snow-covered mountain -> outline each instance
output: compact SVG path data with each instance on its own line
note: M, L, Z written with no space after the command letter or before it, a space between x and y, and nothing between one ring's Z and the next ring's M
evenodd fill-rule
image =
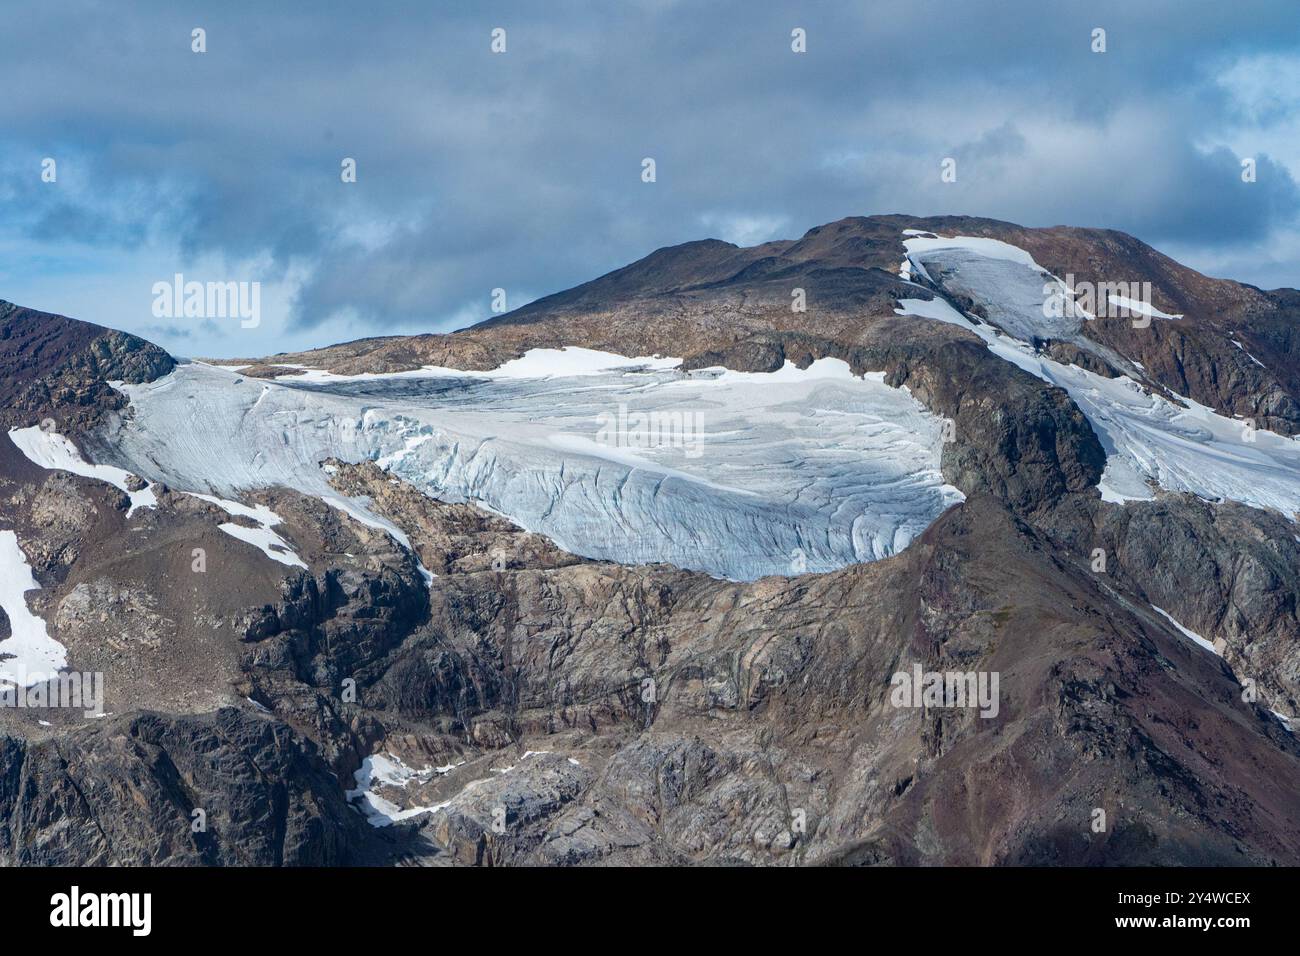
M156 382L123 386L132 414L95 452L101 460L169 487L233 498L255 488L284 486L306 491L364 517L365 502L342 502L319 465L328 458L380 462L390 473L445 501L474 501L582 556L631 564L663 562L735 579L831 569L896 554L962 494L940 476L945 422L876 371L855 375L841 358L821 358L801 370L788 360L777 371L681 370L682 358L636 358L574 347L532 351L478 374L434 366L393 373L342 375L304 366L267 380L200 363L182 365ZM1003 240L904 231L898 237L907 253L899 275L926 281L895 308L903 317L954 324L982 338L992 354L1069 393L1106 451L1105 469L1095 487L1106 501L1153 500L1160 489L1300 514L1300 442L1162 390L1139 363L1084 335L1083 324L1097 319L1074 309L1074 296L1023 249ZM1042 343L1070 344L1088 351L1109 374L1052 358ZM962 314L953 301L976 303L984 319ZM1155 322L1176 319L1152 307Z
M103 671L106 695L96 715L0 708L6 758L37 783L0 806L16 859L56 862L379 862L398 852L469 863L716 862L1052 863L1297 862L1300 750L1288 723L1300 706L1300 358L1293 333L1300 297L1203 277L1118 232L1025 228L987 220L889 216L833 222L795 240L749 247L691 242L454 335L368 340L266 359L177 362L134 337L5 305L3 487L1 672L22 688L43 687L49 668ZM889 689L910 668L1000 676L988 713L897 705ZM71 785L42 771L53 751L76 754L89 807L64 821L75 840L46 831L44 805ZM221 810L214 837L163 839L196 799ZM183 794L141 758L140 740L187 781ZM265 788L288 794L269 823L256 807ZM1089 828L1097 800L1114 800L1106 836ZM1210 808L1240 806L1230 825ZM15 826L45 834L15 841Z

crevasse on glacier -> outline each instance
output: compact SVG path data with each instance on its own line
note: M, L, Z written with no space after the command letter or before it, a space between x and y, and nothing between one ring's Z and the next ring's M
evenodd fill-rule
M854 377L838 359L761 375L714 371L681 373L673 360L637 360L576 349L534 353L491 374L432 369L414 373L341 377L318 373L270 381L243 378L238 372L191 362L152 384L123 386L134 412L94 449L94 457L179 489L236 498L242 490L280 484L337 501L319 464L325 459L371 460L443 501L475 501L579 555L628 563L666 562L734 579L825 570L895 554L962 496L939 474L944 424L904 391L885 386L880 376Z

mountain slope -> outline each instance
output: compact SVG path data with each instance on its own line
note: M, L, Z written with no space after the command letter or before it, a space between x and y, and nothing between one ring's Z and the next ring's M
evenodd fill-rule
M74 667L106 673L102 723L65 710L1 709L0 861L13 862L556 864L630 863L873 864L1290 864L1300 863L1300 748L1281 715L1300 714L1300 539L1295 529L1296 297L1200 276L1123 234L954 217L841 219L792 240L744 249L710 239L664 250L593 281L453 335L371 339L229 369L179 364L139 339L9 306L4 313L14 380L0 465L4 523L36 588L7 597L0 641L38 620ZM1049 314L1070 283L1152 282L1151 321ZM897 699L892 684L913 670L998 678L991 710ZM671 429L625 442L629 421L669 421ZM196 808L218 823L207 835L189 828ZM612 416L623 422L611 445L598 430Z
M23 308L0 299L0 413L5 424L30 423L54 412L68 421L67 427L81 430L101 420L103 411L125 406L121 396L106 384L111 381L135 383L150 381L168 373L174 366L174 361L165 351L135 336L83 322Z

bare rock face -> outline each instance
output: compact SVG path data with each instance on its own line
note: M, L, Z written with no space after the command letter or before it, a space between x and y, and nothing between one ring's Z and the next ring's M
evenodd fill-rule
M591 783L591 772L554 754L538 754L526 759L527 773L516 773L513 767L457 794L430 824L430 835L459 864L484 864L527 863L532 854L521 853L515 841L499 840L499 836L514 827L516 831L539 828L562 813ZM550 840L539 834L537 840L550 843L546 853L554 860L583 855L575 848L564 845L565 840Z
M333 460L325 464L335 473L331 484L346 494L364 496L375 503L384 513L401 515L419 536L421 562L436 575L478 571L504 571L519 567L557 567L582 563L584 559L563 551L542 535L525 533L505 519L488 514L473 505L435 502L405 482L390 480L370 464L351 464Z
M363 674L357 704L333 704L341 727L365 727L372 747L430 767L416 783L377 791L416 812L393 830L411 833L405 851L417 860L466 864L587 864L603 862L820 863L1269 863L1300 858L1300 845L1270 823L1300 814L1300 798L1286 782L1300 757L1300 747L1270 714L1241 699L1241 687L1225 663L1192 644L1112 577L1096 575L985 496L950 511L914 547L892 559L828 574L733 584L674 569L581 562L448 572L434 582L431 618ZM890 678L916 663L926 670L998 673L999 712L893 706ZM423 557L432 557L467 520L461 508L395 492L387 503ZM341 475L355 491L377 491L390 480L371 465ZM531 537L485 517L494 549ZM1107 816L1104 830L1092 829L1098 809Z
M1150 602L1173 615L1181 624L1223 644L1222 652L1236 673L1256 681L1275 710L1288 714L1300 713L1300 546L1291 523L1275 514L1230 503L1215 505L1187 496L1168 496L1163 500L1103 511L1096 541L1114 557L1117 572Z
M76 483L67 474L55 474L37 490L31 503L30 521L38 533L27 539L29 560L36 566L52 572L70 567L81 553L82 541L90 534L99 514L97 502L78 491ZM114 504L120 504L121 496L109 495Z
M1300 797L1288 783L1300 767L1300 745L1262 708L1243 702L1232 670L1182 637L1115 581L1091 574L987 496L955 508L902 555L829 574L734 584L671 568L560 560L499 519L392 488L389 517L401 519L422 559L448 558L428 595L430 613L384 623L388 640L376 644L331 624L356 617L384 592L341 588L330 604L302 603L315 576L290 575L277 616L295 630L250 637L245 669L258 704L187 717L140 714L108 718L36 743L11 737L3 746L3 848L11 862L324 864L379 861L392 852L411 862L467 864L723 863L760 865L810 863L1289 863L1300 859L1300 844L1272 821L1300 816ZM401 823L378 832L345 802L344 785L363 757L378 750L434 766L413 785L379 791L418 811ZM999 674L998 712L894 705L890 678L912 666ZM377 492L388 476L368 465L346 469L339 481ZM501 572L465 559L487 547L510 552L513 566ZM424 584L409 560L381 572ZM347 672L357 681L354 698L340 693L335 679ZM207 812L208 835L189 830L196 807Z
M53 623L63 633L81 630L83 641L98 637L112 650L125 650L136 642L153 651L161 648L165 640L173 636L176 630L176 622L162 617L156 612L156 601L146 592L120 587L107 578L100 578L90 583L80 582L57 604Z
M368 836L313 747L282 724L231 708L203 716L179 717L142 713L112 718L54 740L32 743L10 737L0 738L0 860L8 865L340 865L355 862Z

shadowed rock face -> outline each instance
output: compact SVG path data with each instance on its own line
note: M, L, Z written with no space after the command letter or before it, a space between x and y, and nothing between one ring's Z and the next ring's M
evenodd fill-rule
M630 355L681 354L687 367L767 371L830 356L884 377L957 425L941 461L945 478L969 495L898 556L829 573L734 583L664 565L631 566L582 559L471 505L438 502L372 464L329 463L333 486L402 528L414 550L293 489L265 489L250 497L284 519L276 529L310 568L288 568L215 528L230 516L211 505L157 486L159 507L126 517L126 496L104 483L35 468L11 447L0 451L0 497L42 589L25 597L69 649L70 666L106 669L110 718L0 712L0 863L576 865L605 863L1099 865L1300 864L1300 745L1267 708L1295 714L1300 703L1300 547L1291 522L1275 513L1170 494L1117 507L1095 492L1106 454L1070 396L995 356L970 330L895 314L898 299L946 294L898 278L904 228L996 238L1023 247L1049 272L1086 281L1152 281L1157 308L1186 317L1136 329L1125 319L1085 323L1086 341L1042 342L1047 354L1113 376L1108 353L1143 365L1151 384L1290 433L1299 430L1294 291L1267 292L1193 273L1122 233L1060 228L1033 230L985 219L888 216L840 220L794 240L745 249L711 240L659 251L621 270L455 335L373 339L258 363L244 375L273 375L282 360L351 373L441 365L486 370L533 348L578 345ZM145 381L171 370L171 358L137 338L2 305L7 424L28 426L48 414L82 435L122 406L107 380ZM890 678L912 669L999 675L996 716L965 708L895 706ZM1194 644L1151 606L1221 644L1222 658ZM372 822L411 813L391 826L369 826L352 789L370 790ZM406 769L376 774L369 758L386 755ZM981 306L946 292L954 307L978 316ZM208 556L202 579L190 567L195 546ZM792 311L791 289L805 289L808 311ZM207 810L208 831L192 832L193 809Z
M59 738L33 743L10 737L0 738L0 860L8 865L339 865L357 861L357 848L368 835L313 746L276 721L230 708L198 717L140 713L111 718ZM203 829L195 831L195 808L203 810Z

